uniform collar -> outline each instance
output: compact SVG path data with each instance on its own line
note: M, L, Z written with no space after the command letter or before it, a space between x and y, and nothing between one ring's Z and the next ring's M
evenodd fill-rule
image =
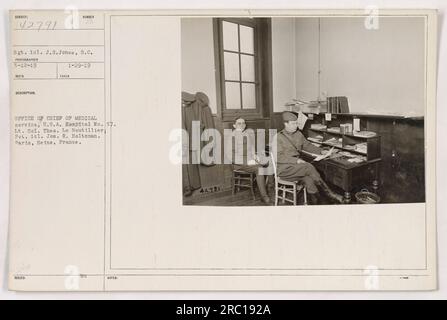
M296 132L291 133L289 132L285 129L284 128L281 132L284 134L291 136L292 135L296 134L299 130L294 131Z

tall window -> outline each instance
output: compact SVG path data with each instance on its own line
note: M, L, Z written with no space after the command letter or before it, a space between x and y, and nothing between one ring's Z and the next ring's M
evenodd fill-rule
M232 113L241 112L254 113L259 112L258 93L257 68L256 23L251 19L219 19L219 45L221 69L221 92L223 109L223 113L228 115Z

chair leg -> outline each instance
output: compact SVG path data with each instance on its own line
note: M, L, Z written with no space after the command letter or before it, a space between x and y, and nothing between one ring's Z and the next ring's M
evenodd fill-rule
M235 182L236 178L234 173L233 172L232 181L232 195L235 195L235 188L236 180Z
M305 187L303 189L304 203L304 205L308 205L307 196L307 191Z
M278 206L279 196L279 191L278 187L279 187L276 181L275 182L275 206Z
M254 191L254 187L253 184L250 188L253 200L256 200L256 196Z
M297 188L295 185L293 188L293 205L296 206L297 204Z
M254 184L257 182L255 182L256 180L256 176L254 175L249 176L251 177L251 185L250 187L253 200L256 200L256 198L254 190Z

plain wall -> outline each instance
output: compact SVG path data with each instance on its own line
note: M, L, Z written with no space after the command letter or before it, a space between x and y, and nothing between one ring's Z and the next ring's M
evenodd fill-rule
M296 82L296 98L307 101L317 100L319 92L318 76L319 64L319 35L318 18L302 18L296 19L292 18L295 22L295 32L296 36L294 40L296 43L296 58L295 68L291 69L295 72Z
M210 107L213 113L217 113L216 86L213 35L213 25L212 18L183 18L181 21L181 51L182 91L186 91L191 93L202 92L208 95L210 102Z
M423 18L404 18L380 17L378 30L369 30L365 28L363 18L342 17L338 18L272 18L272 43L273 105L275 113L283 111L287 102L294 98L305 100L324 99L328 96L348 96L351 112L356 113L389 114L415 116L423 114L425 103L424 88L425 76L424 43L425 31ZM181 23L182 55L182 90L194 93L200 90L208 95L213 113L217 112L213 30L212 18L184 18Z
M369 30L364 28L364 18L329 18L321 19L321 89L331 96L339 95L348 97L352 111L385 114L391 113L401 115L423 115L425 107L425 44L425 23L424 18L402 18L382 17L379 21L379 30Z
M364 18L321 18L319 28L318 18L296 18L297 63L296 61L297 98L307 100L316 100L319 96L324 99L328 96L348 96L351 112L362 113L408 115L424 115L425 101L425 34L424 19L419 17L380 17L378 30L369 30L364 27ZM318 70L322 70L318 81ZM318 35L320 27L320 39Z
M296 57L295 37L296 39L295 28L295 19L287 18L274 18L272 21L272 64L273 86L273 102L274 110L282 108L286 102L290 101L291 98L296 96L296 81L295 72L293 72L297 60Z

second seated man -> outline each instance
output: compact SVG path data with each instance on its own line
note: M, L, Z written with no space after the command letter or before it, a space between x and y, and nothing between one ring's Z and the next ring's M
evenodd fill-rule
M246 129L246 124L245 119L238 117L234 121L232 136L234 143L232 146L231 162L233 163L234 169L242 170L251 173L255 173L258 188L261 195L261 199L264 204L271 204L271 200L267 192L265 176L259 170L265 161L264 150L259 154L256 154L256 140L254 131L250 129Z
M315 154L322 154L323 150L309 142L298 129L298 117L295 113L286 111L282 115L285 129L277 134L277 152L278 174L284 180L293 182L298 181L303 182L307 189L311 205L319 203L319 190L323 191L329 198L338 203L343 203L343 197L331 190L312 164L307 162L300 157L302 150Z

